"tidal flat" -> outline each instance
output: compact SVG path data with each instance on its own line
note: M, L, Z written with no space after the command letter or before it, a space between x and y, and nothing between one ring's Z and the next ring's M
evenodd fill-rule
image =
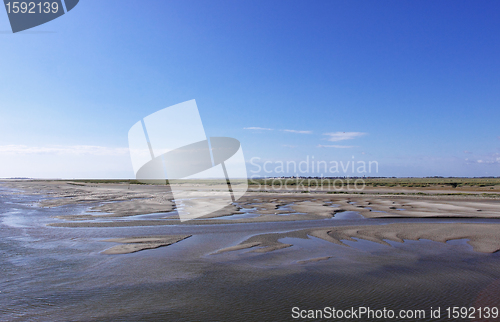
M373 192L358 194L301 193L256 191L251 187L244 197L209 216L184 222L179 221L175 205L167 187L121 183L90 183L71 181L0 181L0 247L2 254L2 273L0 277L0 319L7 321L160 321L291 321L293 307L313 310L334 307L343 309L362 306L378 309L422 309L428 312L431 307L463 306L468 307L500 306L497 294L500 289L500 199L494 196L427 194L404 193L406 188L401 188L398 195ZM418 321L437 321L428 315Z

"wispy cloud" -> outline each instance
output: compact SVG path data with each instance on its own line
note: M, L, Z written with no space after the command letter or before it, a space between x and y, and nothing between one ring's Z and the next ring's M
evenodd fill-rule
M337 145L319 145L316 147L321 148L353 148L357 146L353 146Z
M464 150L463 153L467 154L471 154L473 153L467 150Z
M485 160L481 159L476 160L472 160L466 159L466 162L471 163L488 164L500 164L500 157L498 157L494 159L489 159Z
M271 131L274 129L269 128L253 127L246 127L243 129L248 130L266 130Z
M313 132L311 131L305 131L295 130L285 129L281 131L293 133L306 134L310 134Z
M479 163L490 164L500 163L500 158L495 159L497 160L484 160L480 159L475 162Z
M481 164L500 164L500 153L491 153L489 154L480 156L474 159L465 158L465 162L468 164L476 164L474 163Z
M82 155L121 155L130 153L128 148L115 148L99 146L82 145L66 146L57 145L51 146L37 146L15 145L4 145L0 147L0 154L18 155L37 154Z
M360 132L334 132L330 133L325 133L323 134L330 137L326 139L329 141L335 142L340 141L352 139L366 135L368 133Z

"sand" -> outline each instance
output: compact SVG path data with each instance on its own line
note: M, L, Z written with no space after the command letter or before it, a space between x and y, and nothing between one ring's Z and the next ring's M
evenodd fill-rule
M354 211L367 218L500 218L500 199L478 195L455 196L433 195L392 195L370 194L287 193L248 192L240 200L202 218L180 222L175 211L175 205L168 187L156 185L100 184L89 184L78 182L54 181L3 181L2 185L22 190L30 194L42 194L48 196L39 203L40 207L58 207L68 205L88 205L89 209L85 214L58 216L55 222L48 225L55 227L79 228L90 227L126 227L172 225L221 225L264 222L310 221L327 219L346 211ZM444 223L434 224L416 223L357 226L341 226L326 228L303 229L285 233L264 234L253 236L240 244L217 251L213 254L249 248L253 252L269 252L293 246L278 241L282 238L289 237L307 238L314 236L339 245L345 245L342 240L354 241L359 238L390 246L387 241L402 242L409 240L428 239L440 242L457 239L466 239L475 251L490 253L500 250L500 231L495 224ZM188 237L184 236L175 236L151 237L145 236L127 240L117 239L107 241L124 243L105 251L106 254L122 254L169 245ZM227 219L220 218L247 212L253 214L247 218ZM158 217L153 220L134 218L132 216L159 213ZM184 186L184 189L196 189L198 187ZM212 200L208 197L205 204L209 204ZM189 201L184 206L189 207ZM189 210L196 211L196 207Z
M331 218L336 214L347 211L355 211L367 218L410 218L414 217L431 218L500 218L500 198L487 198L480 195L457 196L429 195L382 195L362 194L344 195L321 193L271 193L250 191L238 201L197 220L195 224L219 224L313 220ZM67 181L5 181L1 183L34 194L44 194L50 197L39 203L40 207L57 207L67 205L89 205L89 210L83 214L58 216L68 222L53 223L54 227L118 227L183 224L192 225L194 221L179 222L175 204L168 186L154 185L131 185L124 183L111 184L107 183L91 184ZM133 222L113 221L113 218L127 217L154 213L163 213L162 220L133 220ZM248 218L221 220L217 218L244 213L244 209L253 209L246 211L255 215ZM187 200L183 204L191 213L196 213L197 208ZM184 185L183 190L199 189L199 187ZM219 201L208 197L205 204ZM203 207L204 203L199 203L198 207Z
M42 195L49 197L44 199L37 205L41 207L58 207L68 205L88 205L90 208L91 215L82 215L66 217L61 215L62 219L79 220L85 220L102 217L124 217L148 213L169 212L175 209L170 190L167 186L138 185L118 184L93 184L79 183L68 181L33 181L2 181L1 184L8 187L22 190L29 194Z
M58 217L72 222L63 222L51 224L56 227L125 227L136 226L179 225L228 224L263 222L274 222L327 219L346 211L354 211L366 218L500 218L500 201L481 198L442 198L437 200L432 197L368 196L333 196L326 194L303 195L285 194L281 195L249 192L236 203L228 206L205 217L180 223L174 211L169 216L165 215L164 220L136 220L132 222L120 221L112 221L111 217L117 217L130 216L135 213L150 213L157 212L157 208L153 204L150 209L143 201L139 201L108 204L115 212L103 215L93 215L62 216ZM249 212L258 216L238 219L222 220L217 218L243 213L242 208L255 209ZM104 217L110 220L105 222L89 221L88 220L101 219ZM123 207L130 207L123 214L118 211ZM86 222L77 222L80 220L87 220Z
M386 241L390 241L402 243L406 240L413 240L426 239L443 243L452 240L466 239L468 244L471 245L474 251L484 253L493 253L500 250L500 225L494 224L443 223L436 224L420 223L403 223L397 224L362 226L343 226L324 228L316 228L299 230L283 233L276 233L256 235L249 238L238 245L219 250L214 254L252 248L251 252L268 252L292 246L292 245L279 242L281 238L290 237L308 239L312 236L338 245L347 246L342 240L357 241L354 238L366 240L388 246L392 246Z
M190 237L192 235L168 235L166 236L156 236L134 237L123 238L107 239L102 241L108 242L121 243L124 245L119 245L109 248L101 253L109 255L123 254L127 254L137 252L142 250L153 249L165 246L168 246Z

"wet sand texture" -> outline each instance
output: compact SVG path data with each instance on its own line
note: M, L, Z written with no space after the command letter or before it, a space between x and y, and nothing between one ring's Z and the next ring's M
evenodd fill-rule
M142 250L153 249L165 246L168 246L190 237L192 235L171 235L167 236L153 236L137 237L119 238L102 240L107 242L122 243L122 245L118 245L110 248L101 253L109 255L123 254L127 254L137 252Z
M253 236L238 245L222 249L213 254L231 251L253 248L252 252L268 252L292 246L293 245L281 243L280 239L287 237L307 239L311 236L316 237L335 244L347 246L342 240L353 241L357 241L354 238L367 240L384 245L391 246L387 241L390 241L402 243L406 240L413 240L426 239L444 243L450 240L467 239L474 251L484 253L493 253L500 250L500 225L496 224L443 223L435 224L401 223L403 224L395 224L367 226L344 226L325 228L317 228L300 230L283 233L278 233L264 234Z
M468 218L500 218L500 199L478 196L408 195L376 195L372 194L356 195L335 195L324 193L305 194L297 193L282 193L249 192L236 202L197 220L196 224L265 222L311 220L330 218L341 212L348 211L355 211L367 218L407 218L411 217ZM57 217L68 221L68 223L54 223L53 226L62 227L117 227L179 224L179 218L175 210L172 194L167 186L114 184L91 184L57 181L23 181L19 182L1 182L3 184L32 193L48 194L51 198L43 200L39 205L43 207L55 207L67 205L91 205L89 213L76 215L65 215ZM164 220L134 220L133 222L113 221L114 217L126 217L152 213L166 213ZM220 221L216 218L243 213L243 208L252 209L253 217ZM197 208L188 209L191 205L188 199L184 205L188 211L195 213ZM200 187L185 185L182 189L200 189ZM208 196L205 204L216 202ZM193 224L192 220L180 224Z

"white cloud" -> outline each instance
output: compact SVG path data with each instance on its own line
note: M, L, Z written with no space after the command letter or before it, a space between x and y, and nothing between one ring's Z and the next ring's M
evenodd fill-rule
M253 127L246 127L243 129L250 130L267 130L271 131L274 129L269 128Z
M492 164L496 164L500 163L500 158L495 159L497 160L484 160L480 159L476 161L477 163Z
M468 158L464 159L467 164L486 164L484 165L500 164L500 157L498 153L490 153L492 154L484 155L480 156L480 158L472 159Z
M319 145L316 147L321 148L353 148L357 146L352 146L336 145Z
M51 146L37 146L15 145L4 145L0 147L0 154L15 155L49 154L66 155L101 155L99 156L108 155L122 155L130 153L128 148L114 148L99 146L82 145L66 146L57 145Z
M334 142L352 139L366 135L368 133L360 132L334 132L332 133L324 133L324 135L331 136L326 140Z
M293 133L306 134L310 134L313 132L311 131L305 131L293 130L285 129L281 131Z

